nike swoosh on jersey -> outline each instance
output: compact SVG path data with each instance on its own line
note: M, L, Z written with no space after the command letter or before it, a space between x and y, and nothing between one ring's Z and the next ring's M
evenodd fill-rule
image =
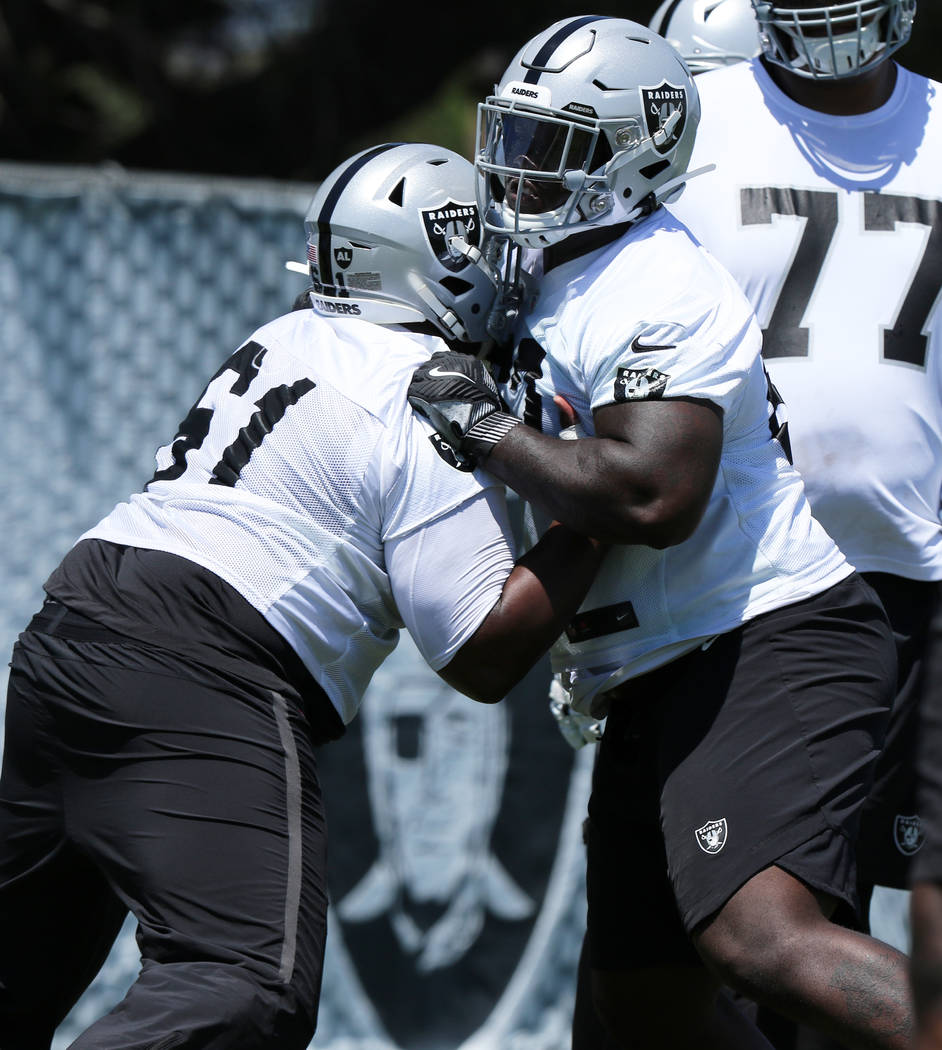
M630 345L631 352L639 353L672 349L676 347L676 344L653 344L641 343L640 336L636 336L632 341Z

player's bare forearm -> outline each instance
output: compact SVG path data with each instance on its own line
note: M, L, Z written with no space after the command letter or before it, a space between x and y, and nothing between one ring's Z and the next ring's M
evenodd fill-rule
M614 443L606 439L588 438L570 442L559 441L526 427L517 427L498 444L485 463L485 468L528 501L538 505L555 519L575 530L611 543L649 543L655 538L650 527L652 511L658 494L646 481L640 463L632 484L625 484L623 468L618 470L619 484L612 483L616 474L613 453L620 465L626 457L626 450L613 448Z
M527 499L573 529L611 543L642 544L661 549L683 541L693 532L701 518L714 482L722 441L722 420L711 408L682 402L607 407L596 413L597 437L563 442L527 427L517 427L499 441L485 462L485 468Z
M601 543L557 524L550 529L533 548L520 558L506 581L500 598L477 631L440 673L450 685L475 699L485 702L496 702L503 698L546 652L578 610L604 557L605 548Z
M409 402L452 446L571 528L610 543L641 544L661 548L680 543L694 531L707 506L717 473L723 442L722 411L709 402L690 398L625 400L602 405L593 412L595 437L569 441L547 437L506 412L493 379L479 359L443 351L415 370L408 394ZM557 395L553 402L567 407L569 418L575 416L565 399Z

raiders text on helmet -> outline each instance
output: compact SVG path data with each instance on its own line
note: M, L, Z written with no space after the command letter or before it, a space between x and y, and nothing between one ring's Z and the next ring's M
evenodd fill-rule
M651 29L625 19L584 16L560 21L529 41L514 58L493 95L479 105L477 153L478 201L487 231L508 235L519 244L544 246L581 229L638 218L675 192L684 179L700 115L698 94L690 73L675 50Z
M760 47L757 23L751 0L664 0L649 23L649 27L663 37L678 50L693 74L752 58L760 52Z
M766 59L804 77L816 79L833 79L854 76L882 62L908 40L916 10L916 0L853 0L810 7L791 1L782 3L752 0L758 23L762 51Z
M379 324L431 322L448 338L476 342L485 340L487 320L497 291L496 278L481 256L482 229L474 196L474 170L469 161L446 149L426 144L385 144L363 151L336 168L319 186L306 216L308 263L314 287L310 297L315 312L334 317L356 317Z

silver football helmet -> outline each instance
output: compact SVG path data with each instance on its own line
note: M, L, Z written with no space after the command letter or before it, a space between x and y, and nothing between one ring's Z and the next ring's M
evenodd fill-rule
M761 53L757 23L751 0L664 0L649 23L649 27L663 37L677 49L694 75L751 58Z
M482 231L475 195L472 163L452 151L429 144L382 144L357 154L336 168L320 185L306 214L308 268L314 286L310 297L315 312L332 317L354 316L379 324L430 322L447 338L482 343L499 282L495 268L486 262L481 251Z
M916 10L916 0L854 0L810 6L797 0L786 0L782 3L752 0L757 18L762 51L766 59L802 77L829 80L854 76L877 65L891 55L909 39Z
M475 167L478 174L478 201L486 230L531 247L545 246L583 229L639 218L674 193L685 180L700 114L699 97L691 75L674 48L645 26L619 18L584 16L559 21L526 43L508 67L494 93L479 105Z

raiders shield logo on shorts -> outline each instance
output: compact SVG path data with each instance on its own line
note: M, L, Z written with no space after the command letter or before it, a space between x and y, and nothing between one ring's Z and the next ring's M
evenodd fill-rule
M924 842L925 836L921 818L917 815L906 816L902 815L896 815L894 823L894 842L898 850L905 855L913 855L920 849Z
M658 153L665 154L675 147L679 140L685 125L687 110L687 97L685 88L664 81L658 87L642 87L641 91L645 117L649 134Z
M456 272L468 265L468 258L450 243L453 237L458 236L474 247L480 247L481 239L481 227L477 206L473 203L460 203L450 200L441 206L421 211L423 224L431 249L439 260L447 269Z
M715 854L721 851L725 844L727 836L727 823L725 817L709 821L695 832L698 844L705 853Z

